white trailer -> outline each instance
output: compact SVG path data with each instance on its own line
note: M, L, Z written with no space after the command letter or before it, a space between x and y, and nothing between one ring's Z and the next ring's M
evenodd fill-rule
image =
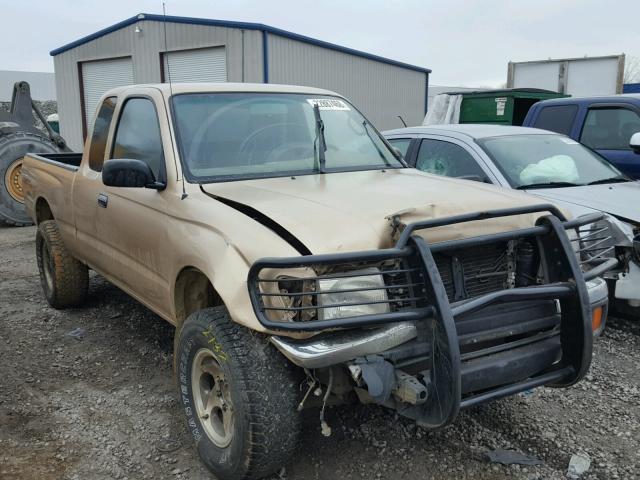
M610 95L622 93L625 54L609 56L574 58L520 62L509 62L507 88L537 88L550 90L574 96L593 96Z

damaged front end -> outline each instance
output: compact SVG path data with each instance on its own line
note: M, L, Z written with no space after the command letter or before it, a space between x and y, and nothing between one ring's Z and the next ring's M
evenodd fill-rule
M617 267L606 271L603 275L610 285L613 298L626 303L633 308L640 308L640 228L630 223L624 222L606 214L602 220L581 226L568 232L583 271L588 271L599 266L603 261L616 258L618 262Z
M541 385L568 386L582 379L590 365L593 342L591 308L586 281L591 281L616 264L616 259L605 259L584 275L565 231L601 220L599 213L569 221L552 205L504 209L408 223L392 248L362 252L261 259L251 267L248 277L249 292L256 316L263 326L274 332L310 332L318 334L303 341L275 335L270 340L292 362L306 370L310 380L309 393L319 383L326 385L324 403L331 393L345 399L354 392L361 402L375 402L392 408L428 428L441 428L454 420L460 408L497 399ZM533 227L429 244L417 231L474 221L548 211Z

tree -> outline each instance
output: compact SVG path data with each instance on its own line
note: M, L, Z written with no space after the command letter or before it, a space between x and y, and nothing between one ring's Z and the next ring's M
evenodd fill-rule
M623 81L625 84L630 83L640 83L640 57L630 56L627 55L625 61L625 68L624 72Z

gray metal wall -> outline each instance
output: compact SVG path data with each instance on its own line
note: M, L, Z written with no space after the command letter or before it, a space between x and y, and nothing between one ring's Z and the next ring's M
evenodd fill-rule
M83 146L82 129L82 116L78 62L130 56L134 59L134 83L159 83L161 79L160 53L165 50L163 22L149 21L139 21L141 33L135 33L136 24L125 27L55 56L54 63L61 132L73 150L81 150ZM263 82L262 43L262 32L219 27L173 23L167 23L167 40L168 50L177 50L224 45L226 49L227 59L227 76L229 82Z
M0 71L0 101L7 102L11 101L12 97L13 89L15 83L21 81L27 81L30 85L31 94L33 99L43 101L56 100L55 78L54 73L46 72L9 71Z
M314 86L335 91L347 97L381 130L402 126L396 115L401 115L409 125L421 125L425 113L426 73L420 72L309 44L270 33L268 37L269 82ZM156 83L161 81L160 52L165 51L163 22L145 20L137 22L142 33L135 33L135 23L56 55L54 62L61 133L74 151L82 149L83 139L82 111L78 64L82 62L129 56L133 59L135 83ZM262 31L182 23L167 23L167 43L169 51L225 45L227 57L227 79L231 82L263 82Z
M426 73L415 71L338 51L328 49L275 35L268 34L269 82L312 86L332 90L345 96L380 130L403 127L396 115L401 115L408 125L420 125L425 115Z

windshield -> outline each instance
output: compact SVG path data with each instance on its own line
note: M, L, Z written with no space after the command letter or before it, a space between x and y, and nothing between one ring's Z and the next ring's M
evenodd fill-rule
M627 181L625 176L604 159L579 143L565 136L551 134L547 135L530 134L495 137L475 140L493 160L514 188L568 186L583 185L613 181Z
M398 168L403 166L374 129L361 114L343 99L322 95L239 93L199 93L177 95L171 98L178 144L187 175L199 182L318 173L322 168L326 172L388 168Z

